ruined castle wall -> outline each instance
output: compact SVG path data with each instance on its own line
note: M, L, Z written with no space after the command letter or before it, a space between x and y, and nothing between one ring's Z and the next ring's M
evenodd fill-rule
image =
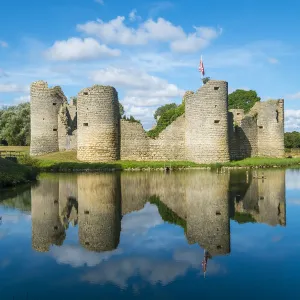
M140 161L145 160L159 161L168 160L185 160L185 120L184 115L182 115L169 125L165 130L161 132L157 138L153 139L147 136L141 124L134 122L130 122L125 120L121 120L121 160L136 160Z
M149 159L154 161L175 160L185 160L185 116L183 115L174 120L166 129L164 129L156 139L149 138Z
M69 105L66 103L62 105L59 111L58 116L58 135L59 151L72 150L77 150L77 107L73 105Z
M78 182L78 202L79 236L79 240L82 246L92 251L100 252L114 250L118 246L119 242L121 227L121 194L120 175L116 173L108 173L106 174L79 174L77 178Z
M61 104L67 101L60 87L49 88L47 83L42 81L39 81L32 83L30 94L31 99L30 103L31 109L31 135L30 156L39 155L59 151L58 136L58 114Z
M187 214L187 239L190 244L197 243L212 255L226 254L230 252L230 232L229 209L228 189L229 187L229 173L219 174L212 172L194 172L192 170L186 174L186 192Z
M121 120L121 160L149 160L149 139L146 134L141 124L137 122L132 122L125 120Z
M84 89L78 94L77 113L78 120L77 125L77 158L82 161L112 161L120 159L120 130L119 107L118 96L117 92L113 87L107 86L95 86Z
M31 188L31 198L32 232L32 248L37 251L41 252L45 252L49 251L50 246L54 244L57 245L62 245L65 238L65 230L60 220L59 213L59 181L55 178L50 178L46 180L41 180L38 185Z
M258 156L263 157L284 157L284 100L282 99L280 100L271 100L259 103L258 110L258 118L257 122L258 128Z
M185 102L185 117L186 121L185 134L186 160L193 161L199 163L205 163L224 162L229 161L228 127L228 83L224 81L211 80L189 97L188 96Z
M232 109L229 114L231 118L229 121L229 135L230 155L232 160L244 159L244 158L257 156L257 119L256 110L252 111L245 115L243 109ZM233 122L231 121L233 117Z

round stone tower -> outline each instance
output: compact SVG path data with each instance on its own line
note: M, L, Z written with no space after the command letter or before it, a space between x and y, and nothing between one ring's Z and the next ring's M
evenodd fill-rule
M114 87L95 85L93 87L84 89L78 94L77 111L78 120L77 123L78 133L77 142L77 158L82 161L112 161L120 159L120 121L118 95Z
M229 174L218 174L215 172L191 172L186 173L186 192L187 214L187 239L190 244L198 243L203 248L208 251L211 255L220 255L230 253L230 230L229 207L228 191L229 187Z
M79 240L82 246L89 250L97 252L108 251L116 249L119 243L121 227L121 197L120 174L108 174L90 174L78 175L78 208L79 230Z
M187 95L185 102L185 114L186 126L185 130L186 146L186 158L187 160L199 163L205 163L224 162L229 161L228 127L228 83L224 81L210 80L193 94Z
M30 156L39 155L59 151L58 142L58 114L61 104L67 100L60 87L48 88L47 82L42 81L38 81L31 84L30 98L31 116L31 133Z
M62 245L65 238L65 230L60 220L59 213L59 184L58 180L54 179L49 179L45 180L41 180L38 186L32 187L31 192L32 225L32 248L37 251L41 252L45 252L49 251L50 246L54 244L57 245Z

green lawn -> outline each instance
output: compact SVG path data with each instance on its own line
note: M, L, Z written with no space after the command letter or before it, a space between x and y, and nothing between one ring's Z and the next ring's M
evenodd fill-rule
M148 169L157 169L167 167L171 167L172 169L204 167L202 168L239 167L300 167L300 158L248 158L243 160L230 162L221 164L222 163L212 164L197 164L192 162L182 161L170 161L166 162L152 161L115 161L106 163L92 162L91 163L78 161L76 157L76 151L66 151L64 152L58 152L32 158L32 157L27 156L19 161L23 164L36 167L43 171L62 171L66 172L71 171L103 171L120 170L137 169L141 170Z

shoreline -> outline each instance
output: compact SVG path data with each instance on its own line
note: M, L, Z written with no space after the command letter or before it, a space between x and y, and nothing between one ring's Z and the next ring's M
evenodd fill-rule
M292 158L259 158L259 157L243 159L243 160L220 163L205 164L201 164L185 161L115 161L102 163L100 162L83 162L77 160L75 151L67 151L63 152L58 152L36 157L25 156L19 160L21 164L36 168L40 172L60 172L64 173L71 172L114 172L125 171L129 172L144 171L166 171L167 168L168 171L191 170L197 170L244 169L254 169L277 168L300 168L300 157Z

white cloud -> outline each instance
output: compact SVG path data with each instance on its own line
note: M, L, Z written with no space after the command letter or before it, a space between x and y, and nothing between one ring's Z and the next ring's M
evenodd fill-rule
M59 247L55 246L50 250L50 255L56 260L58 264L65 264L70 265L75 268L84 266L93 267L99 264L103 261L108 259L115 255L119 255L122 253L121 249L116 249L116 250L99 253L88 251L80 246L64 245Z
M52 47L46 51L45 55L48 59L53 60L65 61L72 60L83 60L100 58L107 57L112 56L110 57L115 57L120 55L120 50L110 48L105 45L101 44L93 38L87 38L83 39L79 38L71 38L64 41L56 41Z
M289 100L300 100L300 92L296 92L298 93L290 94L286 95L285 98Z
M8 47L8 43L2 40L0 40L0 47L7 48Z
M2 93L6 93L21 92L25 92L29 91L29 86L23 86L16 84L10 83L6 83L8 84L0 84L0 92Z
M285 110L285 131L296 131L300 129L300 110Z
M182 27L174 25L170 22L162 18L158 18L157 21L150 19L139 25L139 28L128 27L124 22L126 17L122 16L118 16L117 18L113 19L106 23L100 19L96 21L91 21L84 24L78 24L77 27L78 30L87 34L96 36L102 40L103 42L108 44L113 43L125 45L145 45L152 41L166 42L170 43L171 49L177 52L195 52L209 45L210 41L221 34L222 30L218 30L208 27L194 27L195 33L185 33ZM135 17L135 13L131 12L131 19Z
M134 9L129 13L129 20L132 22L139 20L141 20L141 17L137 15L137 11L138 10Z
M102 0L95 0L95 2L100 4L103 5L104 5L104 1Z

